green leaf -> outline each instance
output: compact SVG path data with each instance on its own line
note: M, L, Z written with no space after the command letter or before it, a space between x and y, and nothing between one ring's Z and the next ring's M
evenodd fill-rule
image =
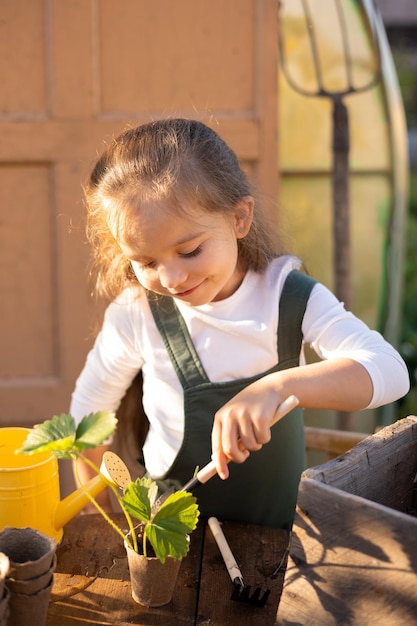
M152 504L156 501L157 491L157 484L149 478L142 478L129 485L122 499L128 513L145 523L144 534L151 544L157 556L163 564L167 556L171 556L177 559L182 559L187 553L189 549L189 540L188 536L197 526L199 512L196 498L189 493L177 491L169 496L161 506L152 519Z
M60 458L72 458L79 455L81 450L95 447L102 444L114 431L117 423L114 413L107 411L101 411L83 418L77 428L73 417L68 414L62 414L35 426L29 433L19 452L27 454L34 454L47 451Z
M102 411L83 417L77 428L75 444L78 450L93 448L100 445L113 434L117 424L117 420L114 413L109 411Z
M22 452L26 454L34 454L48 451L54 454L58 457L65 457L70 458L74 443L76 430L74 418L70 415L66 414L62 414L59 416L54 416L51 420L47 420L41 424L35 425L28 435L22 446L17 452Z
M182 559L187 553L189 549L189 540L188 535L196 528L199 516L199 512L196 498L187 492L177 491L169 496L162 505L150 524L146 526L145 533L151 544L154 550L156 555L163 563L168 555L176 559Z
M151 517L151 512L152 506L156 498L158 490L157 484L151 478L139 478L134 482L130 483L125 492L122 499L127 511L136 518L144 522L150 521Z

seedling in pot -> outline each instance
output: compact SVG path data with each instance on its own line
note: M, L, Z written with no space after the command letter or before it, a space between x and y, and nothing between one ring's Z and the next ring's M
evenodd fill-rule
M174 492L158 507L152 509L158 495L157 485L152 479L144 478L131 482L129 471L122 460L111 452L104 453L102 465L99 469L83 452L101 445L114 433L118 421L112 412L102 411L84 417L77 426L73 417L67 414L62 414L35 426L30 431L21 448L16 451L31 455L43 452L49 452L60 458L69 459L75 462L76 472L78 463L81 459L98 474L102 474L113 492L125 516L129 529L129 533L124 532L113 520L90 493L86 488L85 493L98 511L120 536L129 548L146 556L149 543L157 557L163 564L168 556L180 560L186 555L189 549L189 536L198 524L199 511L196 499L191 493L183 491ZM134 519L139 520L139 525L135 526ZM138 537L142 540L142 544L138 544Z

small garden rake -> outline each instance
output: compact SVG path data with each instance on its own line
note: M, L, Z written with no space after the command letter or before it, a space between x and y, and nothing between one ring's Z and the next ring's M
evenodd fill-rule
M251 596L251 586L244 585L243 577L219 523L218 519L211 516L208 520L208 524L223 558L229 574L234 586L233 591L231 596L231 600L243 602L258 607L264 607L270 594L270 589L266 589L261 596L261 588L257 587Z

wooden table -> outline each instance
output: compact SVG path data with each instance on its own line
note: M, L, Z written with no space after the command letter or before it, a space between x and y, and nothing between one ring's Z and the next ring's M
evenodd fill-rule
M414 552L415 532L410 533L410 550L398 543L399 514L395 524L374 507L366 507L367 521L354 517L349 509L338 510L340 505L334 498L319 506L313 506L306 486L302 482L291 542L290 555L285 572L288 532L237 523L224 523L223 528L242 570L246 584L272 589L265 608L257 608L230 600L232 584L210 531L202 522L192 536L190 551L182 563L173 600L168 606L148 610L132 601L126 555L120 538L99 515L81 515L66 526L63 540L57 550L58 559L46 626L116 625L123 626L130 624L172 626L194 624L201 626L339 626L343 624L357 626L378 622L386 626L409 626L417 623L417 559L411 557ZM370 540L369 534L377 528L380 537L379 541ZM283 558L283 564L276 577L272 575Z
M100 515L80 515L66 526L63 539L57 550L57 564L46 626L101 625L110 624L120 626L131 624L174 626L178 625L223 626L227 624L243 626L270 625L275 623L284 577L289 537L289 533L285 531L244 524L225 522L223 529L243 574L245 584L272 590L264 608L256 607L229 599L233 586L219 551L210 531L202 519L191 538L190 552L182 562L173 600L164 607L148 609L134 602L131 596L130 582L126 554L120 538ZM115 514L114 518L123 525L124 516Z

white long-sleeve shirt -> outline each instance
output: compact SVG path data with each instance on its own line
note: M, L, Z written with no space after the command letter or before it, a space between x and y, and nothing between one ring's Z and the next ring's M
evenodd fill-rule
M78 379L72 398L70 412L78 422L86 414L100 410L116 410L133 377L142 369L143 375L144 408L150 422L150 428L143 452L147 468L152 475L162 475L171 465L182 442L184 425L182 388L172 365L152 316L145 294L132 287L123 292L107 309L101 331ZM277 335L279 300L285 279L291 270L301 265L295 257L284 256L274 260L263 274L248 272L239 288L228 298L201 306L191 307L176 300L204 368L210 380L216 382L245 378L265 371L277 364ZM343 306L328 289L318 283L314 287L309 298L302 326L303 340L323 359L347 357L359 362L366 368L373 385L373 396L367 408L374 408L393 401L405 395L409 388L409 379L405 363L396 350L377 332L370 329Z

